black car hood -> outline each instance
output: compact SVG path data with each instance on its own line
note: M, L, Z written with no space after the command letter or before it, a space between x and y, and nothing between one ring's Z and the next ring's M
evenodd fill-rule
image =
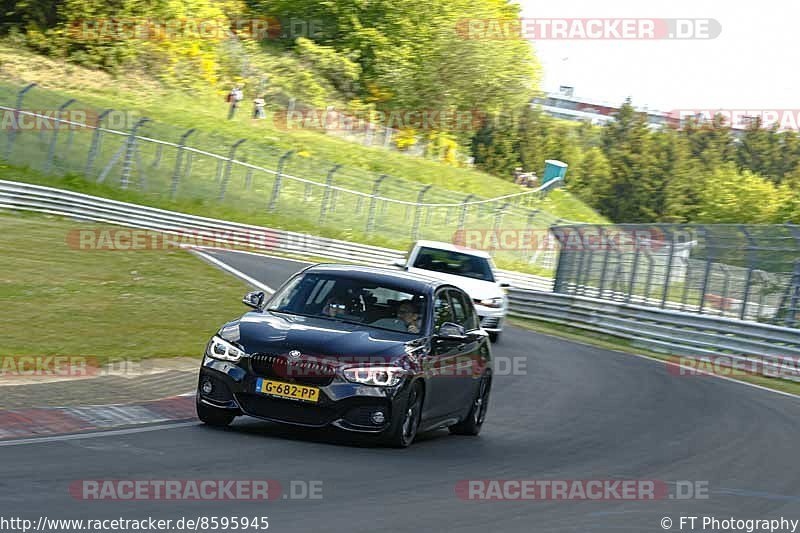
M416 339L412 335L322 318L315 318L271 312L248 312L238 321L240 338L239 342L248 354L264 353L275 355L285 354L292 350L299 350L303 355L349 362L355 358L371 360L373 358L387 361L405 355L405 344Z

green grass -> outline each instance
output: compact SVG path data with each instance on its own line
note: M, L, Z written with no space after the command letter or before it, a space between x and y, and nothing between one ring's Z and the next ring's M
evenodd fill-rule
M270 119L254 121L249 118L250 108L245 104L234 121L226 121L227 106L221 91L210 88L200 91L185 92L167 89L144 77L129 73L116 79L104 72L84 68L0 44L0 78L20 84L24 82L36 82L40 84L26 96L26 107L55 108L69 96L80 101L72 107L88 104L103 109L134 110L161 123L174 125L167 140L177 141L178 136L189 128L196 128L202 132L214 132L216 138L225 140L224 147L241 138L250 139L243 147L262 142L283 151L296 150L309 161L326 170L335 162L351 168L369 172L369 179L385 173L411 182L430 184L465 195L474 194L485 197L493 197L527 190L508 181L471 168L459 168L377 147L368 147L314 131L286 131L276 127ZM556 217L570 220L600 222L605 219L566 191L559 191L536 207L548 211ZM353 182L364 181L367 176L356 172ZM158 131L167 136L167 128ZM225 151L217 144L218 151Z
M675 360L675 356L644 349L630 340L596 332L588 332L579 328L538 320L509 317L509 322L513 324L536 332L614 351L637 355L641 355L667 362ZM732 375L727 377L740 381L765 387L783 392L800 395L800 384L789 380L753 375ZM703 376L693 376L689 379L703 379Z
M359 242L396 249L407 249L411 242L409 236L397 233L398 224L394 223L392 216L402 220L404 216L401 210L384 219L385 230L368 234L349 225L353 216L353 205L340 207L337 211L329 214L326 225L319 225L316 212L293 208L288 198L283 204L288 208L271 212L265 209L265 203L241 202L217 202L213 196L171 199L158 191L144 192L134 189L122 190L117 187L88 181L81 176L70 174L62 176L50 175L28 168L18 167L0 163L0 179L23 182L70 190L101 197L185 213L256 225L271 228L295 231L355 242ZM543 275L553 275L550 271L518 260L514 254L497 254L494 261L501 268ZM421 234L422 238L437 237L441 240L450 240L454 230L433 223ZM300 204L300 200L296 197L293 204ZM483 227L489 227L489 219Z
M239 300L248 289L245 284L182 250L150 251L87 251L72 249L66 242L70 230L109 227L32 215L15 216L0 215L0 255L4 259L0 273L0 330L4 331L0 355L57 355L93 357L100 361L179 356L200 356L207 340L223 323L240 315L245 309Z

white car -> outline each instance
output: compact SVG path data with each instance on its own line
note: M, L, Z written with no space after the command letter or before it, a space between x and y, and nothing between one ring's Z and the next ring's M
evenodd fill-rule
M408 271L439 279L462 289L471 297L481 321L482 328L488 332L492 341L496 343L501 332L508 305L507 298L503 289L509 285L497 279L490 256L484 252L454 245L449 243L432 241L418 241L412 248L406 260L397 261L396 265Z

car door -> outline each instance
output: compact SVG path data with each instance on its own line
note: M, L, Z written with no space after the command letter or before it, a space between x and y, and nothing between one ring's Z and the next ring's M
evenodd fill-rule
M441 326L446 322L454 323L454 317L451 303L447 289L440 289L434 294L433 305L433 329L434 339L429 353L424 362L427 379L427 416L430 420L442 418L453 413L459 409L459 398L460 388L456 375L458 359L461 353L458 342L437 340L436 336Z
M464 409L471 405L474 396L475 384L483 369L483 361L481 349L481 341L485 339L480 329L477 316L467 294L458 288L448 290L455 323L463 327L466 334L466 340L457 345L457 367L454 377L456 381L454 395L457 409Z

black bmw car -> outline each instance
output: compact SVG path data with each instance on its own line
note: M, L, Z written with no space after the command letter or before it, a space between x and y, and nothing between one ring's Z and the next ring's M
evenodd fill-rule
M205 424L228 426L236 416L246 415L283 423L309 427L332 426L349 431L373 434L391 446L407 447L419 431L448 427L453 434L478 435L485 418L492 381L490 344L469 298L462 290L433 279L393 270L342 265L315 265L295 274L267 302L262 292L249 293L242 301L254 309L222 327L207 345L200 372L197 396L197 414Z

